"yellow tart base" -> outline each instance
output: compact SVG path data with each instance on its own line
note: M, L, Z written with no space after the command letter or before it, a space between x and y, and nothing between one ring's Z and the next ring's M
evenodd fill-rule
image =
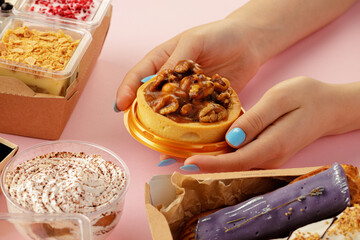
M154 80L154 78L144 84L137 90L137 115L140 122L151 132L162 137L173 140L178 141L192 143L210 143L224 141L226 132L231 125L239 116L241 112L241 104L234 90L231 99L232 104L228 109L229 114L228 119L212 123L178 123L154 111L148 104L145 99L144 92L145 88Z

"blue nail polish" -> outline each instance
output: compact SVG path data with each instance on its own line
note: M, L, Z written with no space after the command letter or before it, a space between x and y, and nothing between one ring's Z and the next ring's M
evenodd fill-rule
M142 79L141 82L144 83L148 81L154 77L158 75L156 74L154 75L148 76Z
M234 129L230 130L226 136L226 140L232 145L235 147L237 147L241 145L244 141L246 137L246 135L244 131L240 128L232 128Z
M181 169L181 170L193 172L194 171L199 171L200 169L197 165L191 164L187 165L185 165L179 168Z
M159 162L157 166L159 167L163 167L168 166L177 162L176 159L172 158L169 158L164 160L160 162Z
M118 113L119 112L121 111L117 108L116 103L116 99L113 106L114 111Z

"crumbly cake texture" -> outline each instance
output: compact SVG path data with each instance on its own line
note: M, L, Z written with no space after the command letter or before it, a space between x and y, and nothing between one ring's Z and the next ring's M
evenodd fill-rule
M360 205L356 204L352 207L348 207L340 214L336 217L332 219L327 219L326 222L322 228L314 226L316 223L311 224L304 227L294 232L289 239L292 240L318 240L322 239L327 240L356 240L360 238Z
M329 238L330 240L332 236L342 236L344 240L354 240L359 239L360 235L360 205L356 204L352 207L348 208L343 212L342 212L328 231L325 237L325 239Z
M26 26L18 27L14 29L8 29L4 35L0 43L0 58L6 60L22 63L44 68L51 70L60 71L64 69L75 51L80 41L81 40L73 40L72 37L66 34L62 30L54 31L41 31L34 29L30 29Z
M26 161L20 164L14 169L7 173L5 185L12 199L24 208L37 213L91 213L107 206L116 200L123 191L127 183L127 178L124 170L112 163L103 159L100 155L88 155L84 153L60 152L52 152Z

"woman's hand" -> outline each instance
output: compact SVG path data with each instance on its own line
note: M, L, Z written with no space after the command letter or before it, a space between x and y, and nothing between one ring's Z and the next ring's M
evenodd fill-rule
M227 143L238 150L233 152L216 156L197 155L187 158L182 169L191 171L200 170L207 172L214 172L244 170L255 168L276 168L282 165L298 151L322 136L338 134L360 128L360 124L358 120L360 116L359 112L360 100L359 94L360 90L360 83L345 84L339 85L325 83L306 77L297 77L280 83L272 88L261 98L259 102L234 122L227 133L226 137Z
M193 28L182 33L157 47L150 52L136 65L127 73L120 86L117 92L117 98L115 103L118 110L124 110L128 108L135 98L137 89L141 84L141 80L146 77L154 74L163 69L172 68L176 65L178 61L189 59L199 63L206 74L211 75L217 73L227 78L232 80L232 87L238 91L240 91L259 69L260 65L255 46L253 46L251 41L252 37L249 36L247 27L230 18Z

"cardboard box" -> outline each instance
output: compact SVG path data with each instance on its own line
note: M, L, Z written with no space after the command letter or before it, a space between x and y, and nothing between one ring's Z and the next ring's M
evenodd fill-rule
M180 178L189 176L199 183L215 180L211 182L217 184L221 183L227 188L237 181L241 181L241 186L248 188L246 193L241 193L241 201L248 199L256 195L263 194L281 187L281 182L287 183L299 176L311 172L319 167L311 167L307 168L282 169L270 170L263 170L223 173L205 174L183 175L176 173ZM171 175L156 175L149 182L145 184L145 207L152 236L153 240L162 240L177 239L176 234L170 230L170 226L166 218L163 213L158 210L161 208L165 208L174 201L176 196L181 192L181 189L175 188L171 181ZM206 189L202 189L203 190L199 195L212 195L217 194L213 191L206 191ZM185 183L184 185L191 193L191 184ZM171 214L181 214L181 210L168 213ZM186 221L184 218L183 223ZM195 208L199 206L194 206Z
M90 45L84 55L79 65L78 77L68 88L65 97L52 96L43 94L33 95L32 91L23 86L19 82L13 83L18 85L8 86L6 91L0 89L0 110L1 114L0 121L0 132L5 133L32 137L52 140L59 139L64 128L83 90L86 83L89 78L99 56L109 28L110 24L112 8L110 7L100 26L95 29L92 34L93 39ZM20 87L24 89L21 94L19 91Z
M3 168L10 159L16 154L18 150L18 146L16 144L12 143L7 140L0 137L0 174Z

